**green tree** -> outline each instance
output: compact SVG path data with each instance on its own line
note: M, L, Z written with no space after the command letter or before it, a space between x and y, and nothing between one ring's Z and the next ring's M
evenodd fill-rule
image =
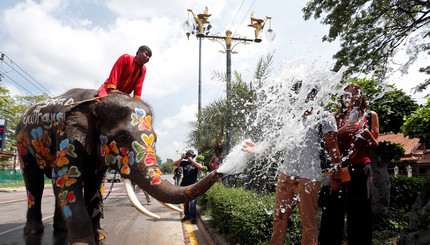
M360 85L363 89L366 95L369 106L369 109L374 111L378 114L379 122L379 128L381 133L387 133L392 132L396 133L400 132L400 128L404 122L404 117L409 115L418 108L418 104L408 95L403 91L398 89L393 85L384 86L373 79L362 78L364 79L354 79L347 82L354 82Z
M172 174L174 169L174 167L172 163L169 163L165 162L167 163L162 163L160 167L160 171L163 173L168 174Z
M385 76L389 59L399 47L400 44L407 38L415 34L420 34L423 39L421 45L414 45L415 50L408 50L410 55L408 65L416 59L418 53L430 50L430 45L427 38L430 33L427 27L430 22L430 5L428 1L405 0L368 0L356 1L334 0L309 0L303 11L305 20L309 20L312 16L316 19L321 18L323 24L330 26L329 33L323 37L323 41L331 42L339 38L341 45L341 49L333 56L336 60L334 70L338 71L343 66L348 67L345 75L355 74L354 73L374 71L379 80ZM423 90L430 83L429 79L416 88ZM419 70L428 74L430 73L430 65Z
M231 120L232 134L232 142L233 146L243 135L243 129L247 127L246 117L252 113L255 109L253 102L255 99L255 90L268 76L271 70L271 66L273 62L273 54L269 54L265 57L261 57L258 62L256 70L253 77L253 81L248 83L244 82L241 74L235 71L231 82L231 94L232 116L235 120ZM227 104L225 99L221 99L211 103L207 106L202 108L200 116L200 123L194 121L192 124L193 129L190 133L188 143L201 152L210 151L212 155L216 150L222 152L225 147L226 142L225 135L226 130ZM225 73L219 72L214 72L212 79L217 80L222 82L226 82L226 77Z
M405 122L401 128L405 136L409 136L411 138L419 138L423 141L427 143L427 149L430 141L430 99L428 99L427 103L421 108L415 111L407 118Z
M0 83L0 118L6 119L7 123L5 132L4 145L4 152L13 153L16 148L16 143L15 130L20 117L28 108L38 102L47 98L47 95L31 96L18 96L12 97L7 89ZM8 162L9 158L3 156L0 161L1 168L8 168Z
M7 120L7 128L5 132L5 140L6 138L4 150L10 152L16 149L15 130L20 117L29 107L44 99L49 98L45 95L31 96L18 96L12 97L9 91L5 87L0 84L0 117Z

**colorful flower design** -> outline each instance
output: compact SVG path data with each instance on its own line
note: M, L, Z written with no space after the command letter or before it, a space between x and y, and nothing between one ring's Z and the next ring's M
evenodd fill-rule
M70 203L74 203L76 199L76 198L73 191L70 192L70 193L66 190L67 191L63 191L59 196L60 202L63 207L63 211L65 216L67 217L71 216L72 213L70 207L67 205Z
M164 179L162 173L159 168L150 168L147 173L146 178L151 179L152 179L151 183L152 185L156 184L160 184L162 179Z
M101 156L104 156L105 158L105 162L110 165L110 164L115 163L116 158L115 157L111 152L117 154L119 154L119 150L118 149L115 141L112 141L109 145L107 136L100 136L101 146L100 145L100 150Z
M133 113L131 114L132 122L131 121L132 126L134 126L138 125L138 129L141 131L146 130L150 130L151 128L151 116L147 115L144 109L141 109L135 108L135 113Z
M134 153L131 151L126 150L128 149L122 148L120 149L121 155L117 156L119 157L119 168L121 169L121 173L129 175L128 174L130 173L130 169L129 165L133 165L134 163Z
M56 122L53 123L53 125L56 129L57 127L57 133L59 133L61 137L64 133L64 131L59 128L58 129L59 122L63 113L62 114L61 112L57 114L56 117Z
M32 196L30 192L27 191L27 198L28 204L28 208L31 208L35 203L34 199L35 200L34 196Z
M126 150L128 149L122 148L121 147L120 151L123 156L121 157L120 162L125 165L129 165L127 164L133 165L134 163L134 153L131 151Z
M145 164L148 165L157 164L157 161L154 155L152 154L147 154L145 157Z
M18 134L17 136L17 140L19 143L17 147L19 151L20 154L23 155L27 154L27 150L26 149L29 144L29 140L27 134L23 133L21 129Z
M145 151L146 148L138 142L137 141L133 141L132 143L132 147L135 152L137 153L136 157L136 161L139 163L141 162L146 152Z
M155 150L154 141L154 135L152 134L148 135L144 134L143 133L141 137L144 142L146 146L146 147L142 145L136 141L133 141L132 144L133 149L137 152L137 156L136 157L137 162L141 162L143 159L146 165L158 164L157 163L157 161L154 155Z
M64 168L59 171L57 176L59 177L56 182L56 184L57 186L62 188L65 186L69 186L76 182L77 180L75 179L81 176L81 173L76 166L73 166L69 168L71 169L65 168Z
M46 167L46 163L45 159L50 159L54 160L54 156L52 155L51 154L49 148L48 148L51 144L51 140L49 136L47 131L43 131L41 127L37 127L39 128L32 129L31 134L33 138L31 142L35 150L35 154L37 162L39 166L39 168L43 169Z
M64 139L60 144L60 149L57 153L56 165L60 167L65 166L69 161L66 155L76 158L77 156L75 152L74 153L75 148L73 144L70 144L70 141L72 141L72 139Z

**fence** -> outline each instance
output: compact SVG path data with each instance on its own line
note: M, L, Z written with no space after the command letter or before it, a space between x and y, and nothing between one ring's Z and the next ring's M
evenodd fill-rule
M10 183L23 182L23 177L20 169L15 169L17 170L4 170L0 171L0 183Z

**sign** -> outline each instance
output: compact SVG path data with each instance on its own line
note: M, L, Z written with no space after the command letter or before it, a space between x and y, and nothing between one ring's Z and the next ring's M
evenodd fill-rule
M6 122L6 119L0 119L0 153L4 152L3 151L5 138Z

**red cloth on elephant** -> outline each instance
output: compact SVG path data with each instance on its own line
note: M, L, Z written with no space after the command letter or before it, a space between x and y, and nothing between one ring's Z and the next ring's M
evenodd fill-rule
M124 54L117 60L113 67L109 77L101 87L99 90L98 96L102 96L106 95L109 89L114 89L130 94L134 89L134 98L140 99L141 95L142 87L145 77L146 73L146 66L144 65L138 67L134 56Z

